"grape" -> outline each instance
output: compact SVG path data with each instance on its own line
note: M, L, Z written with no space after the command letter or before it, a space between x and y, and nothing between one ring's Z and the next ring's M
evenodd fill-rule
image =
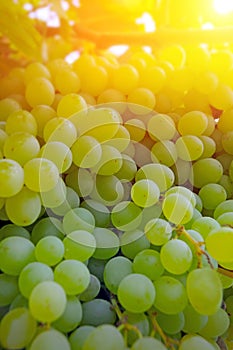
M165 191L173 185L175 179L174 174L171 169L166 166L162 164L156 164L150 163L152 164L147 164L143 166L138 170L136 174L135 179L137 181L144 179L148 179L154 181L158 186L161 192Z
M209 209L215 209L220 203L225 201L227 197L227 194L223 186L222 186L218 184L210 183L205 185L200 189L200 190L198 194L200 197L202 201L203 205L204 208Z
M187 306L188 300L185 288L182 283L178 280L172 277L168 276L161 276L154 282L154 286L156 291L156 295L154 305L158 310L166 314L170 315L174 315L178 313L183 311L186 306Z
M210 94L209 95L209 102L211 106L220 110L227 110L231 108L233 104L233 93L231 87L224 84L220 83L219 83L216 89Z
M127 97L127 101L129 104L128 106L130 110L134 113L142 115L146 114L151 110L153 110L156 104L156 100L155 96L151 90L143 87L138 87L140 88L136 88L129 93ZM140 107L138 105L143 106L139 108Z
M19 292L18 283L18 279L14 276L8 275L4 273L1 273L0 276L0 307L10 305L15 298L18 294Z
M106 69L98 65L94 65L89 67L88 72L92 78L91 80L86 80L82 75L80 76L81 82L81 87L82 91L86 92L94 96L97 96L105 90L108 84L108 75Z
M130 143L130 135L128 131L123 125L119 125L119 127L117 131L111 139L105 141L105 144L112 146L119 150L121 152L125 151L129 145ZM118 110L122 105L123 104L116 104L116 110L118 106ZM122 154L122 157L124 157L124 154ZM124 106L123 107L124 109Z
M50 72L46 66L40 62L32 62L25 67L25 70L23 75L24 81L27 85L32 79L42 77L49 79L51 78L51 76Z
M85 197L91 194L92 191L94 186L94 180L91 173L87 169L79 168L67 174L66 178L65 179L66 185L73 189L80 197ZM77 207L80 203L78 203Z
M2 226L0 230L0 240L2 240L5 238L13 236L18 236L23 237L29 239L30 239L30 234L28 230L26 228L18 226L14 224L7 224L3 226Z
M224 174L223 174L221 178L218 183L220 185L225 189L227 195L227 199L228 199L232 198L233 194L233 183L229 176Z
M176 133L176 129L175 124L172 118L169 116L165 114L160 114L160 113L151 117L149 121L147 126L148 132L151 138L156 141L169 140L170 140L174 137Z
M42 238L41 238L36 245L35 250L35 256L38 261L45 264L49 266L53 266L59 263L62 259L64 255L64 251L65 251L63 242L57 237L55 236L47 236Z
M139 330L144 337L149 335L150 327L148 317L143 313L132 313L126 310L123 314L123 318L126 320L127 324L133 325L135 327ZM137 340L138 336L134 329L130 330L126 329L125 332L127 332L127 342L129 346L132 346L135 341Z
M192 261L193 257L192 252L188 245L184 242L178 239L172 239L163 245L160 252L161 263L167 271L177 275L185 273L190 268Z
M21 349L29 345L35 334L37 325L36 320L32 316L29 311L25 308L16 308L10 311L2 318L0 326L0 342L3 347L7 349Z
M233 314L233 295L229 295L225 300L225 302L228 314L229 314L231 318Z
M229 276L224 275L220 272L219 271L219 276L222 284L222 288L225 289L227 289L231 287L232 285L233 287L233 278L231 277L227 277Z
M187 279L187 283L186 287L189 300L194 309L201 314L208 315L213 315L219 308L221 304L222 296L222 286L218 274L215 270L210 269L209 267L204 267L206 268L192 270L188 275Z
M206 325L200 330L199 334L204 337L208 339L208 338L212 338L220 336L224 334L227 330L229 326L230 322L229 317L226 311L220 308L219 308L215 314L209 316Z
M52 212L59 216L64 216L69 210L74 208L79 207L80 203L80 199L77 193L70 187L66 186L66 199L58 206L54 208L52 208Z
M210 137L203 135L199 137L204 147L202 154L200 157L201 158L209 158L213 156L216 150L216 145L214 140Z
M63 313L66 307L67 300L65 292L61 285L53 281L42 281L33 288L29 298L29 308L32 315L36 320L45 323L49 323L54 321L60 317Z
M97 104L107 105L108 107L113 108L118 111L122 114L125 111L126 107L126 103L125 105L126 99L126 97L124 93L116 89L111 88L107 88L97 96Z
M90 282L90 273L88 269L85 264L77 260L64 260L57 265L54 270L54 280L60 284L64 289L67 295L77 295L83 292L88 286Z
M19 275L22 269L29 263L34 261L34 250L35 248L32 242L25 238L16 236L12 236L4 239L0 243L0 269L5 273L10 275L15 276Z
M90 301L92 300L99 294L101 286L99 279L94 275L91 274L90 277L90 282L87 288L78 296L80 301Z
M177 160L178 155L177 154L176 146L175 146L174 142L173 142L169 140L162 140L164 141L159 141L154 144L151 149L151 158L154 163L160 163L165 165L169 167L173 165Z
M100 228L96 227L93 232L93 236L95 237L96 243L96 248L93 257L99 259L108 259L116 255L119 249L120 243L118 236L111 230L106 228Z
M55 77L54 84L55 89L61 93L63 95L65 95L71 93L75 93L79 91L80 89L80 81L79 77L75 72L68 68L63 67L62 69L58 71Z
M164 272L164 268L161 262L160 255L158 252L151 249L145 249L137 254L134 258L132 268L133 266L133 271L136 273L143 274L153 281L160 277L163 273Z
M159 201L160 193L159 187L158 187L156 183L151 180L147 179L143 179L134 183L131 189L131 197L134 203L139 206L145 208L145 207L149 207L155 204Z
M233 212L228 212L226 213L225 213L221 215L217 218L218 223L222 226L227 226L231 227L232 226L233 218Z
M59 171L59 173L63 173L67 171L70 167L72 163L72 155L71 151L67 145L65 143L57 141L52 141L47 143L41 147L38 157L45 158L51 160L57 167Z
M201 159L196 161L193 165L193 169L192 167L193 172L190 178L191 183L195 186L195 187L200 188L207 184L212 183L216 183L220 180L223 173L223 168L220 162L215 159L211 158L204 158L206 159Z
M91 274L95 275L100 281L101 282L103 282L103 279L104 269L107 262L107 260L102 260L91 257L88 261L88 265L87 265L89 270Z
M131 141L136 142L140 142L145 137L146 131L145 123L141 120L136 118L131 118L124 123L124 127L129 131ZM140 114L141 107L144 111L146 109L137 105L135 105L135 108L140 110L139 111L138 114Z
M156 218L148 221L145 227L144 231L147 238L152 244L160 246L168 242L172 235L172 228L170 224L166 220L158 218Z
M89 325L97 327L98 326L104 324L114 324L116 320L116 314L113 308L111 303L106 300L97 298L96 299L86 302L82 303L83 315L81 323L83 325Z
M68 341L65 335L54 329L49 329L44 331L43 331L36 336L33 340L31 344L29 349L32 350L42 350L40 349L47 350L70 350L70 346Z
M187 334L189 335L185 335L182 339L179 347L178 350L194 350L198 349L207 350L215 350L215 347L209 342L204 338L198 335L192 334Z
M126 276L122 279L118 287L117 294L120 303L126 310L131 312L138 313L144 312L150 309L154 302L156 292L152 283L149 278L144 275L140 274L133 273Z
M177 225L182 224L184 224L190 221L193 215L193 207L191 202L186 197L181 194L177 193L172 193L165 197L163 201L162 207L163 213L168 220L173 223Z
M182 330L185 322L185 320L183 312L180 312L176 314L172 315L163 314L161 312L156 315L156 319L163 331L169 334L170 335L174 334L174 335Z
M192 191L185 187L181 186L173 186L165 192L165 197L170 194L174 193L177 194L177 193L182 195L185 196L192 204L194 208L196 204L196 200L197 200L195 195Z
M82 310L82 306L79 300L76 296L68 296L67 299L66 307L63 313L56 321L52 323L52 327L53 327L59 331L65 333L72 331L79 325L82 319L83 312Z
M86 135L83 135L78 138L74 143L71 148L73 159L74 164L82 168L90 168L95 166L101 159L102 153L102 149L101 145L94 137Z
M128 231L128 230L132 230L137 228L141 222L142 216L142 211L140 207L139 207L134 203L130 201L123 201L120 203L115 205L112 209L111 216L111 220L114 226L118 229Z
M185 161L179 158L178 158L176 162L171 168L172 172L173 170L174 178L174 182L176 185L180 185L185 186L186 183L189 179L190 175L192 171L192 163L189 161Z
M201 157L204 149L203 143L202 143L201 139L196 136L192 135L186 135L182 136L177 139L175 144L177 152L178 157L183 160L188 161L193 161Z
M61 222L56 218L52 217L45 217L36 222L33 226L31 234L31 239L34 244L36 244L44 237L51 236L55 236L63 240L64 236Z
M166 82L166 73L161 67L154 65L152 66L145 67L145 69L140 77L140 79L139 83L141 87L144 87L150 90L155 94L157 94L164 86Z
M26 110L17 110L9 115L6 122L5 130L8 135L18 132L25 132L35 136L37 135L37 123L34 117L31 113Z
M199 111L193 111L183 114L182 116L179 120L178 125L178 130L181 135L193 135L200 136L204 132L207 127L208 122L206 116L203 112Z
M43 137L46 143L47 142L52 142L56 141L61 142L65 144L69 147L71 147L74 142L76 141L77 137L77 131L74 124L69 120L62 117L57 117L49 120L45 125L43 131Z
M227 263L233 261L232 257L233 235L233 229L230 227L221 227L215 229L210 232L206 239L206 247L208 251L212 256L214 258L219 261L225 262Z
M214 218L216 219L221 215L227 212L232 212L233 210L233 199L229 199L231 200L226 200L218 204L219 205L215 208L214 213Z
M9 158L14 160L16 161L22 166L28 161L33 158L37 157L38 154L40 149L40 145L36 137L28 133L24 132L17 132L10 135L9 135L4 144L3 152L5 157L5 158Z
M124 350L125 348L124 342L123 338L121 334L114 326L110 325L101 325L92 330L86 339L83 345L82 350L100 350L98 349L107 350Z
M22 188L24 183L24 172L22 168L19 163L11 159L0 159L0 183L5 185L0 187L0 197L4 197L5 198L13 196L19 192Z
M86 209L90 211L93 215L95 219L95 225L98 227L108 227L108 226L110 222L110 211L107 206L106 206L103 204L91 199L86 199L82 201L81 206L81 207Z
M91 199L93 199L107 206L113 206L121 201L124 197L124 188L122 183L117 177L113 175L107 176L97 175L95 179L95 187L89 193L91 197Z
M117 294L118 287L122 279L133 272L132 267L132 262L127 258L123 256L118 256L109 260L106 264L104 268L104 275L103 273L104 282L109 291L114 294Z
M94 229L95 225L95 220L93 214L88 210L84 208L78 208L71 209L64 215L63 220L63 227L66 234L68 234L72 232L73 231L80 230L84 230L89 232L92 233Z
M8 116L15 111L19 110L21 109L21 105L16 101L13 99L9 97L8 97L0 100L0 106L1 118L0 120L2 121L7 120Z
M30 80L26 87L25 96L28 103L31 107L34 107L38 105L52 105L53 102L55 97L55 92L54 87L50 81L46 78L42 77L37 77L39 78L34 78Z
M66 197L66 187L65 183L61 177L59 177L56 185L51 189L47 191L42 192L40 195L41 201L44 208L48 209L55 208L60 205L65 201Z
M27 162L24 166L25 181L25 185L31 190L37 192L45 192L50 190L55 187L57 183L59 178L59 174L58 169L55 164L51 161L47 159L43 158L33 158Z
M70 116L72 120L72 115L81 111L85 111L87 109L87 105L83 97L76 93L71 92L64 95L60 100L57 106L57 113L59 117L69 118Z
M19 286L19 289L21 293L24 297L29 298L32 291L35 286L39 283L45 281L52 281L54 277L53 278L53 273L52 269L48 266L42 263L38 262L32 262L25 266L20 273L18 282Z
M28 299L24 297L20 294L18 294L15 298L10 305L9 310L13 310L13 309L21 307L28 308Z
M146 224L151 220L154 219L159 218L162 212L162 204L160 200L159 202L154 205L150 207L144 208L142 212L142 220L140 224L138 229L144 231L145 229Z
M118 172L120 169L122 165L122 158L121 154L117 149L117 148L110 146L106 144L102 144L102 152L100 156L101 156L99 160L96 164L91 167L91 171L100 175L112 175Z
M151 248L150 247L150 243L149 241L141 230L131 230L133 231L128 231L124 232L120 239L121 250L124 256L130 259L134 259L137 254L145 249Z
M184 321L183 331L187 333L198 333L203 329L206 324L208 320L208 316L207 315L203 315L198 312L193 308L191 304L188 304L183 311L184 317Z
M92 326L81 326L71 333L69 337L69 341L71 348L71 350L82 350L83 345L86 339L91 332L95 328Z
M37 134L39 137L43 137L43 130L46 123L51 119L56 117L57 116L56 112L51 106L45 105L38 105L31 109L31 113L34 117L37 123Z
M95 236L90 233L90 232L83 230L75 230L77 231L73 231L66 236L63 241L64 247L64 255L65 259L76 259L80 261L85 261L89 259L94 253L96 249L96 241Z
M120 65L115 69L114 68L112 79L112 87L120 91L125 94L128 94L137 87L139 79L139 75L137 70L136 69L136 68L129 64L125 63Z
M212 230L220 228L220 226L219 224L214 218L205 216L206 217L201 217L194 221L191 228L194 230L198 231L202 236L205 239Z
M149 337L144 337L139 339L135 342L131 348L133 350L155 350L153 349L160 350L166 350L166 349L165 345L158 340L152 337L147 336Z

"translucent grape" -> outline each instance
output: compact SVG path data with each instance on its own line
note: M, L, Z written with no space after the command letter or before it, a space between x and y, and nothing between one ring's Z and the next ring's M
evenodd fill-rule
M53 118L55 118L57 115L55 110L51 106L45 105L36 105L31 111L31 113L34 117L37 123L37 134L39 137L43 137L43 130L46 123Z
M95 220L95 223L97 227L108 227L108 226L110 222L110 211L107 206L106 206L103 204L91 199L86 199L82 201L81 206L81 207L86 209L90 211L94 216Z
M140 207L139 207L134 203L130 201L123 201L120 203L115 205L112 210L111 215L111 219L114 226L118 229L128 231L126 230L131 230L136 229L139 225L141 221L142 217L142 211Z
M177 152L175 144L172 141L168 140L162 140L164 141L159 141L154 144L151 149L151 158L154 163L160 163L165 165L169 167L173 165L176 162L177 158Z
M0 240L2 240L5 238L12 236L18 236L23 237L29 239L30 239L30 234L28 230L26 228L18 226L14 224L7 224L3 226L2 227L0 230Z
M136 230L128 231L124 232L122 236L121 234L120 240L121 246L121 250L124 256L130 259L134 259L137 254L145 249L151 248L150 247L150 242L141 230L137 229Z
M82 350L83 345L86 339L91 332L95 328L92 326L80 326L70 334L69 338L69 342L71 347L71 350Z
M214 107L220 110L227 110L232 108L233 104L233 93L231 88L230 87L230 86L220 83L219 83L216 89L210 94L209 95L209 103Z
M134 183L131 189L131 197L134 203L139 206L145 208L145 207L149 207L153 205L159 201L160 196L160 192L159 188L156 183L151 180L147 179L143 179Z
M28 103L31 107L34 107L38 105L52 105L53 102L55 97L55 91L54 87L50 81L46 78L42 77L38 77L33 79L27 84L25 94L26 99Z
M137 114L142 114L142 115L146 114L151 110L153 110L156 104L156 100L155 96L151 90L143 87L141 87L133 90L128 94L127 101L128 102L130 103L129 108L132 112L137 112ZM139 107L138 105L142 106L141 108L137 108ZM135 103L138 106L134 106Z
M87 109L87 105L83 97L76 93L71 92L73 93L68 93L63 96L62 97L59 102L57 106L57 113L59 117L69 118L70 117L74 114Z
M193 111L183 114L182 116L179 120L178 125L178 130L181 135L193 135L200 136L204 132L206 128L208 123L206 115L203 112L199 111Z
M96 227L93 232L93 235L96 241L96 248L94 253L93 256L94 257L98 259L108 259L116 255L119 250L120 242L118 236L112 230L105 228L100 228Z
M122 183L117 177L113 175L107 176L97 175L95 179L94 189L88 194L91 194L91 199L93 199L107 206L113 206L121 201L124 197L124 188Z
M175 193L176 195L176 193L180 194L184 196L192 203L193 207L195 207L196 203L196 198L195 193L194 193L189 189L183 186L173 186L165 192L165 197L170 194Z
M33 341L30 346L30 350L41 350L39 349L48 350L70 350L70 345L65 335L54 329L50 329L42 332L37 335L33 340Z
M111 325L101 325L90 332L84 343L82 350L99 350L100 348L103 350L124 350L125 346L123 338L121 334L117 329L117 328Z
M158 340L152 337L147 336L149 337L144 337L139 339L135 342L131 348L133 350L155 350L153 349L160 350L165 350L166 348L164 344Z
M52 217L46 217L41 219L35 223L32 229L31 235L31 239L34 244L36 244L44 237L51 236L55 236L63 240L64 236L61 222L56 218Z
M65 183L61 177L59 177L56 185L51 189L47 191L41 192L40 196L42 204L46 209L55 208L60 205L65 201L66 197L66 187Z
M17 110L9 115L6 122L5 130L8 135L9 135L16 132L25 132L31 134L35 136L37 135L37 123L34 117L31 113L26 110Z
M96 299L90 301L82 303L83 315L81 323L83 325L89 325L97 327L98 326L104 324L114 324L116 320L116 314L110 302L106 300L98 298L94 298Z
M33 289L30 295L29 300L29 308L32 315L36 320L45 323L49 323L54 321L60 317L63 313L66 307L67 300L65 292L61 285L53 281L44 281L37 284Z
M152 116L149 121L147 126L148 132L151 138L156 141L169 140L173 138L176 133L176 129L175 124L172 118L169 116L165 114L157 114L153 116Z
M204 150L204 147L202 142L201 139L196 136L192 135L185 135L178 138L175 144L177 152L178 157L186 161L193 161L201 157L202 154Z
M80 204L80 199L77 193L70 187L66 186L66 199L58 206L54 208L52 208L52 212L59 216L63 216L71 209L78 207Z
M112 175L118 172L120 169L122 165L122 158L121 154L117 149L117 148L104 144L102 146L102 151L100 160L97 162L95 166L92 166L91 171L100 175Z
M130 139L135 142L140 142L145 137L146 131L145 123L141 120L136 118L131 118L124 123L124 127L128 130L130 135ZM140 106L136 105L135 108L139 109L139 114L140 112ZM145 108L141 108L144 110L145 110Z
M231 227L233 220L233 212L229 212L225 213L221 215L217 218L218 223L222 226L227 226Z
M78 208L71 209L64 215L63 220L63 227L66 234L68 234L72 232L72 231L81 230L85 230L91 233L93 232L95 225L95 220L93 214L89 211L87 209L78 207Z
M83 230L75 230L77 231L73 231L66 236L63 241L64 247L64 255L65 259L76 259L80 261L85 261L89 259L94 253L96 248L96 240L94 235L87 231Z
M216 260L228 263L232 261L232 257L233 235L233 229L230 227L222 227L214 229L210 232L206 239L206 247L208 251Z
M13 196L19 192L22 188L24 183L24 172L22 168L19 163L13 160L9 159L0 159L0 183L2 184L0 190L0 197L4 198Z
M95 275L100 281L101 282L103 282L103 279L104 269L107 262L107 260L102 260L91 257L88 261L88 265L87 265L89 270L91 274Z
M227 200L222 202L215 208L214 213L214 218L216 219L221 215L227 212L233 212L233 199L229 199L231 200Z
M184 325L185 321L184 315L183 312L180 312L174 315L170 315L164 314L160 312L160 313L157 314L156 319L163 331L169 334L175 334L181 331Z
M46 142L52 142L56 141L61 142L65 144L69 147L71 147L74 142L76 141L77 137L77 131L74 124L69 120L62 117L55 117L57 118L53 118L46 123L43 130L43 137Z
M215 209L220 203L225 201L227 197L227 194L223 186L222 186L218 184L210 183L205 185L200 189L200 190L198 194L200 197L202 201L203 205L204 208L209 209Z
M196 161L193 165L192 169L193 171L191 175L190 180L193 185L198 188L200 188L209 183L216 183L220 180L222 175L223 175L223 168L220 162L213 158L204 158L206 159L201 159Z
M94 137L86 135L82 135L75 141L71 148L72 153L73 157L73 162L78 166L84 168L90 168L94 166L100 161L102 154L102 148L100 144Z
M138 313L144 312L150 309L154 302L156 294L155 288L149 278L141 274L137 274L133 273L135 274L130 274L124 277L121 281L118 287L117 294L120 304L128 311Z
M42 146L38 156L39 157L45 158L51 160L57 167L59 171L59 173L63 173L67 171L70 167L72 163L72 155L71 151L67 145L65 143L57 141L51 141Z
M117 294L118 287L122 279L133 272L132 267L132 262L127 258L123 256L118 256L109 260L106 264L104 268L104 275L103 273L104 282L109 291L114 294Z
M148 221L145 227L144 231L147 238L152 244L160 246L168 242L172 235L172 228L170 224L170 223L163 219L157 218Z
M0 104L1 117L1 121L5 121L12 112L13 114L13 112L21 109L21 105L16 101L13 99L9 97L8 97L1 99Z
M138 72L135 67L129 64L125 63L123 64L122 64L113 71L112 84L114 88L126 94L130 93L132 90L136 88L138 84L139 76Z
M90 277L90 282L87 288L86 288L84 292L83 292L78 296L80 301L84 301L85 302L93 300L99 293L101 288L101 285L99 280L96 276L91 274Z
M203 135L199 137L203 145L203 151L200 158L209 158L213 156L216 150L216 145L214 140L210 137Z
M42 77L49 79L51 78L51 76L50 72L46 66L40 62L36 62L29 63L25 69L23 77L26 84L30 82L31 80L35 78Z
M90 273L88 269L85 264L77 260L64 260L58 264L55 268L54 273L54 280L60 284L64 289L67 295L77 295L83 292L88 286L90 282Z
M123 317L127 318L127 323L134 326L135 327L139 330L144 337L149 335L150 327L148 317L143 313L132 313L128 311L123 312ZM135 331L135 329L129 330L124 329L126 330L123 330L123 333L127 332L127 340L128 346L132 346L138 338L138 334Z
M208 320L208 316L206 315L201 314L194 309L191 304L188 304L183 311L184 317L185 323L184 321L183 331L187 333L198 333L203 329L206 324Z
M194 350L198 349L207 350L215 350L214 346L213 346L204 338L198 335L190 334L189 335L185 335L182 339L180 344L178 350Z
M198 231L203 237L205 239L211 231L220 227L219 223L218 223L214 218L205 216L200 218L199 218L193 222L191 229Z
M59 263L62 259L64 255L64 251L65 251L63 242L58 237L54 236L47 236L41 238L36 245L35 250L35 256L38 261L45 264L49 266L54 266Z
M0 307L10 305L15 298L19 293L18 283L18 279L14 276L8 275L4 273L1 273L0 276Z
M23 307L28 308L28 299L24 297L20 294L18 294L12 302L10 306L9 310L12 310L16 308Z
M145 249L137 254L134 259L132 267L134 272L136 273L143 274L153 281L155 280L163 274L164 270L164 268L161 261L159 252L156 251L151 249Z
M204 337L208 339L208 338L212 338L217 337L223 335L227 330L229 326L230 322L230 321L229 317L226 311L220 308L219 308L215 314L209 316L206 325L200 330L199 334Z
M168 220L173 223L177 225L182 224L184 224L191 220L191 219L193 215L193 207L191 202L186 197L181 194L177 193L172 193L165 197L163 201L162 206L163 213Z
M68 186L72 188L80 197L85 197L91 194L92 191L94 186L94 180L91 173L87 169L79 168L67 174L65 181L67 185Z

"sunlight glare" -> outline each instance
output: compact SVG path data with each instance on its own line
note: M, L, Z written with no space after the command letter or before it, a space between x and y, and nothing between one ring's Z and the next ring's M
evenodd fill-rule
M220 14L227 14L233 11L233 1L231 0L214 0L214 5L215 11L219 13Z

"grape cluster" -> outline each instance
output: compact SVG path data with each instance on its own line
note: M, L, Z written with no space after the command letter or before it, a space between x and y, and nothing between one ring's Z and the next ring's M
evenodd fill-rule
M233 183L233 55L230 50L220 49L211 51L204 47L183 48L177 45L161 49L157 54L148 53L144 49L130 50L118 59L108 52L98 55L83 54L71 64L60 58L47 63L33 62L23 67L15 67L1 79L0 94L0 349L48 350L195 350L208 350L232 348L233 336Z

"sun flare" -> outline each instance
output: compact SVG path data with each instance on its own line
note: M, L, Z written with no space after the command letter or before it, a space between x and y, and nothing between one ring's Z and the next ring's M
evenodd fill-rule
M233 1L231 0L214 0L214 7L217 13L218 12L220 14L229 14L227 13L233 12Z

